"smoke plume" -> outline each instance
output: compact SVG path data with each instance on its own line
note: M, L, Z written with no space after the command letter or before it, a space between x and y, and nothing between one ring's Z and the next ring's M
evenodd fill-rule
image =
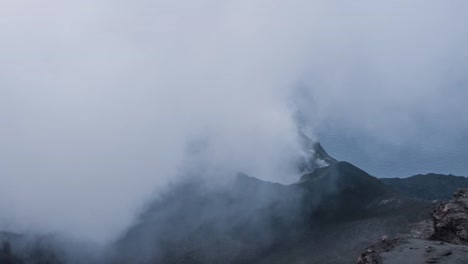
M278 182L295 182L295 162L303 154L298 139L298 129L314 138L318 131L334 125L344 128L346 133L364 134L376 140L401 144L431 140L434 144L450 130L454 142L468 130L466 75L468 44L466 2L413 1L359 2L293 0L289 1L108 1L45 1L20 0L0 2L0 123L0 228L21 232L31 230L62 233L100 242L109 241L130 224L145 203L161 189L184 176L202 172L215 180L239 171L266 180Z

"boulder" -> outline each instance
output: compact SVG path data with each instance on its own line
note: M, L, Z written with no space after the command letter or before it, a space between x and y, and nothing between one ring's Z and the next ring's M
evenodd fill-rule
M434 233L431 238L435 240L439 240L455 244L468 245L468 189L460 189L453 195L453 199L448 202L442 203L435 207L432 214Z

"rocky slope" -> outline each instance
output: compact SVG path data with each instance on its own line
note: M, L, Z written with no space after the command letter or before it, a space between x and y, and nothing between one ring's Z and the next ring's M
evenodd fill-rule
M383 238L380 242L368 248L362 252L357 261L358 264L386 264L409 263L432 263L451 264L468 263L468 189L461 189L454 194L452 200L435 205L432 215L432 220L415 225L411 233L404 236L391 239L387 237ZM432 228L426 229L426 232L418 230L423 225L431 224Z
M115 246L114 263L131 263L136 260L145 263L283 263L303 263L304 259L326 263L348 263L359 249L383 234L395 234L408 231L411 223L425 219L430 203L402 197L375 178L347 162L334 162L328 166L317 168L312 172L304 175L298 183L290 185L283 185L266 182L240 174L233 183L227 186L211 190L199 182L181 185L177 187L153 204L140 219L139 223L130 229ZM336 250L341 251L337 256Z
M311 194L320 193L320 189L330 190L321 199L315 210L311 212L309 220L310 226L302 238L265 256L260 263L352 263L352 260L361 249L367 246L370 241L374 241L384 235L395 235L407 232L411 229L411 224L428 218L430 203L411 199L401 196L370 175L349 163L345 162L338 162L329 166L317 169L312 173L304 175L298 185L309 190Z

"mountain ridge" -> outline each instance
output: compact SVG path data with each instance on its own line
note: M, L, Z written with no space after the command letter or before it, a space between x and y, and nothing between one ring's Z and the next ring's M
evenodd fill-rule
M420 174L405 178L380 178L379 180L394 190L409 197L427 200L449 200L457 189L462 188L468 188L468 178L463 176L456 176L449 174L448 175L444 174L429 173L427 174Z

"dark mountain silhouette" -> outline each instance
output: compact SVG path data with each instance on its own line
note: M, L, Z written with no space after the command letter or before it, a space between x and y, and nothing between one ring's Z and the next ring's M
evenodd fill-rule
M468 188L468 178L460 176L437 174L431 173L429 174L421 175L421 174L406 178L385 178L379 179L385 184L399 193L410 197L428 200L446 200L450 199L455 191L460 188Z
M54 237L47 235L38 236L24 235L8 232L0 232L0 264L61 264L68 263L64 254L62 246Z

